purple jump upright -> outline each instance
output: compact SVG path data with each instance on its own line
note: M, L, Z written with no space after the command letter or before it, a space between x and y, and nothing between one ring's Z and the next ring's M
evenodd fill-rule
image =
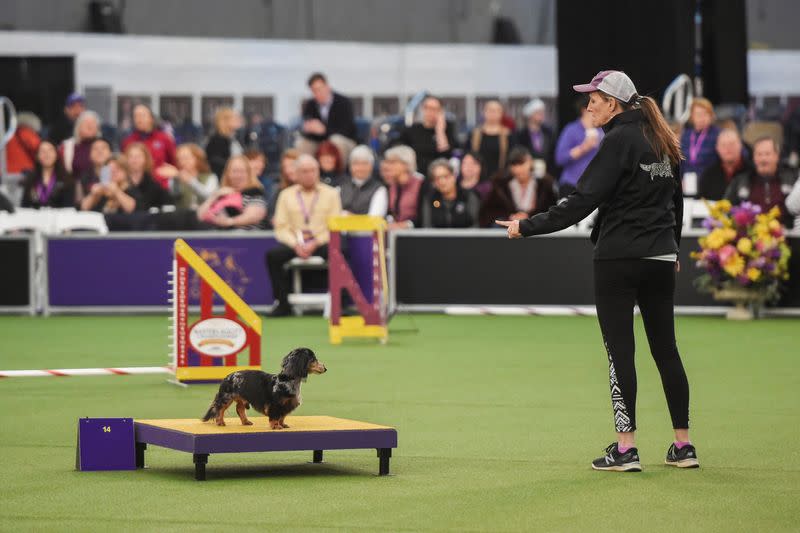
M341 344L343 337L365 337L378 338L383 344L388 341L387 314L388 294L384 239L386 223L382 218L363 215L349 215L329 219L330 238L329 247L329 288L331 296L331 306L329 334L331 344ZM341 232L371 233L372 237L372 298L368 300L359 286L355 276L342 252L341 239ZM359 316L342 317L342 292L346 290L355 303Z

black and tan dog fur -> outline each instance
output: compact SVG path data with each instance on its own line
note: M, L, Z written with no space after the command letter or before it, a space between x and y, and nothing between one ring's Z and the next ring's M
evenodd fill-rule
M214 417L218 426L225 426L224 413L232 403L236 402L236 411L243 425L253 425L246 415L246 409L252 408L268 417L270 428L277 429L289 428L284 421L285 417L301 404L300 386L310 373L321 374L327 371L326 367L317 359L313 351L307 348L297 348L284 357L279 374L275 375L256 370L245 370L233 372L224 378L212 403L202 420L207 421Z

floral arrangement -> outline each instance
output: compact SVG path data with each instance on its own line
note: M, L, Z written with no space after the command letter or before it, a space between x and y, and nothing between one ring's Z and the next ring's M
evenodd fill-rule
M720 289L741 288L763 290L766 300L776 300L779 295L779 281L788 279L788 265L791 252L786 242L785 231L779 220L780 210L776 208L762 214L760 206L747 202L735 207L727 199L714 203L706 202L711 215L702 222L710 234L699 239L700 250L691 254L697 261L697 267L706 271L697 281L698 288L706 292L713 292Z

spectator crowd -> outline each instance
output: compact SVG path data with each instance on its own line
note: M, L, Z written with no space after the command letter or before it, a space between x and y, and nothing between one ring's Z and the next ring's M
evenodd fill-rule
M24 173L21 207L67 207L104 213L110 230L143 230L274 229L282 243L298 256L321 251L326 241L320 213L367 214L386 218L390 228L491 228L495 219L521 219L545 211L578 188L580 176L602 143L603 129L593 127L583 101L576 102L576 119L557 131L547 120L545 103L536 97L523 108L524 122L517 126L497 99L484 103L481 121L461 142L438 97L428 95L420 105L419 121L404 127L385 147L369 146L359 139L352 101L332 88L323 73L313 73L307 81L311 97L302 104L302 122L293 146L282 150L277 161L269 161L236 110L226 107L216 109L214 129L203 144L176 141L171 129L163 126L146 104L135 105L132 114L133 129L118 143L104 137L100 116L86 108L85 98L76 92L67 98L62 115L40 138L41 125L33 115L20 113L18 129L6 148L9 173ZM800 212L800 186L796 168L788 167L781 158L781 144L771 136L761 136L746 144L735 122L716 120L714 105L702 97L692 101L690 121L680 131L683 156L682 178L685 195L713 200L750 201L768 209L778 206L788 227ZM787 131L788 160L797 159L797 132Z

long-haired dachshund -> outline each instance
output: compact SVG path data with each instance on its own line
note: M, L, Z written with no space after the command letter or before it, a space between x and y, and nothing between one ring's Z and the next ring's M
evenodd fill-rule
M256 370L244 370L231 373L222 380L219 390L202 420L207 421L214 417L218 426L225 426L224 416L226 409L236 401L236 411L243 425L253 425L246 415L246 409L252 408L268 417L270 428L276 430L290 427L284 423L284 418L301 404L300 386L310 373L321 374L327 371L326 367L317 359L313 351L307 348L298 348L293 350L283 358L280 374L275 375Z

